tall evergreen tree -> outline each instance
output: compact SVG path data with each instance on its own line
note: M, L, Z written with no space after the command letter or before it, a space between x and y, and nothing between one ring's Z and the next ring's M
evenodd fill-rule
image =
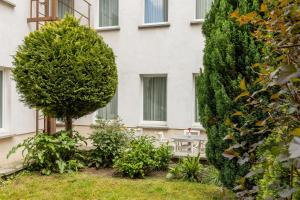
M233 119L229 120L234 112L241 110L245 102L241 101L235 101L235 98L240 95L241 80L245 80L245 82L250 82L254 79L255 74L251 68L252 65L260 61L259 47L255 42L251 35L251 26L240 26L231 18L231 14L237 7L241 13L247 13L259 9L259 0L215 0L210 11L206 17L203 27L203 32L206 38L204 54L204 70L200 75L198 82L198 90L199 110L200 120L207 132L208 140L206 151L208 161L220 170L222 183L228 187L233 187L238 177L246 174L250 167L246 162L244 165L237 164L237 159L228 159L223 156L224 151L233 143L224 139L230 129L230 124ZM255 140L255 136L250 136L247 140ZM233 135L238 135L232 128Z

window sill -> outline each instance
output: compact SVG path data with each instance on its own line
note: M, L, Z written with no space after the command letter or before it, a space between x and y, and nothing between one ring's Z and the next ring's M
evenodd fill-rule
M194 122L192 125L192 129L199 130L205 130L202 125L198 122Z
M143 121L139 126L138 124L138 128L142 128L155 129L169 129L167 125L167 122L161 121Z
M162 22L160 23L151 23L143 24L138 26L138 29L142 29L155 28L159 28L170 27L170 23L168 22Z
M203 24L204 20L205 19L195 19L191 21L190 24L190 25L194 26L192 25L199 25Z
M12 134L3 132L0 132L0 140L3 139L11 138L15 136L16 136L16 134Z
M16 8L16 4L13 3L7 0L0 0L0 2L2 2L8 5L9 6L14 8L15 6Z
M95 28L97 32L102 32L115 31L119 31L120 29L120 27L118 26L109 26L105 27L99 27Z

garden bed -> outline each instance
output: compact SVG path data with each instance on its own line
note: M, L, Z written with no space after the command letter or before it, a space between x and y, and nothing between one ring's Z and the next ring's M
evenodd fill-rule
M156 200L174 199L179 200L189 200L198 199L196 200L224 199L224 195L228 195L228 192L223 192L221 188L215 186L196 183L192 183L179 181L167 181L164 176L164 173L157 172L151 178L141 179L133 179L133 180L122 178L112 177L113 171L110 169L105 169L97 170L89 169L79 173L59 175L43 176L35 173L22 175L18 175L15 179L9 180L0 186L0 200L31 199L36 199L40 200L47 199L62 199L66 200L71 199L87 199L120 200L124 199L137 200L147 199Z

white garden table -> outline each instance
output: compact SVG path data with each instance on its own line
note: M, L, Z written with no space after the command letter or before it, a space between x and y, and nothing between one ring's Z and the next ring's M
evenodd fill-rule
M182 142L187 142L190 146L191 152L193 155L195 149L193 145L196 143L198 143L198 149L200 154L200 149L202 144L207 141L207 137L203 135L198 136L194 135L182 135L180 136L176 136L172 137L173 140L175 144L174 152L181 152L179 151L183 148L180 148L182 144Z

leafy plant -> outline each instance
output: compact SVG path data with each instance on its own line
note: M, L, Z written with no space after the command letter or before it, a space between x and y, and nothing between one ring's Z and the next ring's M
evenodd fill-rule
M125 149L128 145L132 136L132 132L127 129L119 120L108 121L101 119L96 119L96 125L91 126L94 130L90 138L94 147L89 153L89 166L95 166L96 168L103 167L111 167L113 164L113 159L119 156Z
M169 150L165 145L159 148L155 148L154 144L154 139L150 137L144 136L140 136L142 137L132 139L127 149L121 153L118 157L114 159L114 168L116 168L118 172L122 173L125 176L132 178L142 178L147 175L155 169L160 168L165 168L168 164L170 160L169 154ZM163 157L159 157L161 154Z
M176 179L181 179L192 182L200 182L201 178L201 173L203 169L203 167L200 163L200 155L196 156L198 157L189 157L182 159L178 165L173 168L171 168L168 175L167 174L167 178Z
M239 180L239 185L235 187L238 197L244 199L299 199L300 189L299 179L300 177L300 147L299 143L300 129L300 119L299 110L300 106L299 89L299 81L300 75L299 71L300 39L300 17L299 2L292 0L265 0L261 3L259 12L254 12L242 13L239 8L231 14L242 27L253 26L253 31L252 35L260 42L265 45L261 49L263 58L262 62L255 63L251 68L256 72L258 76L254 81L246 83L249 86L241 88L241 94L245 94L248 109L256 110L260 110L262 114L260 119L252 120L248 113L244 113L238 118L244 120L244 124L233 123L232 125L240 134L245 136L254 135L259 139L255 144L248 146L246 141L242 140L234 145L243 148L243 153L238 149L231 145L231 159L236 159L240 162L246 161L252 164L252 170L245 176ZM253 159L254 154L258 154L259 159ZM249 188L249 181L256 183ZM249 89L252 85L256 86L256 90ZM262 135L267 135L267 138L259 138ZM269 94L265 96L259 95L263 93ZM266 96L270 103L266 104ZM250 124L250 129L245 125Z
M221 181L220 178L220 172L213 166L209 165L209 166L204 167L201 173L201 183L205 184L209 184L219 186L223 186Z
M95 111L99 108L103 107L111 100L115 93L118 81L114 52L103 40L96 31L91 28L80 25L79 21L71 16L67 16L62 20L55 22L48 23L39 30L31 33L24 39L24 43L20 45L14 58L14 62L13 77L16 82L16 86L23 102L30 107L39 109L47 116L59 118L63 118L66 126L66 130L71 130L72 126L72 118L76 119Z
M172 157L172 153L170 148L168 144L162 144L161 146L156 149L155 156L155 160L157 163L157 169L160 170L164 170L168 169L169 163Z
M84 166L80 160L82 156L79 149L80 144L85 143L84 137L80 136L78 132L74 132L73 137L69 137L69 132L62 131L52 135L40 133L23 141L24 142L12 148L7 157L14 153L19 149L23 149L22 154L24 158L24 163L25 167L29 170L35 171L39 171L45 175L49 175L52 173L61 173L77 171Z

